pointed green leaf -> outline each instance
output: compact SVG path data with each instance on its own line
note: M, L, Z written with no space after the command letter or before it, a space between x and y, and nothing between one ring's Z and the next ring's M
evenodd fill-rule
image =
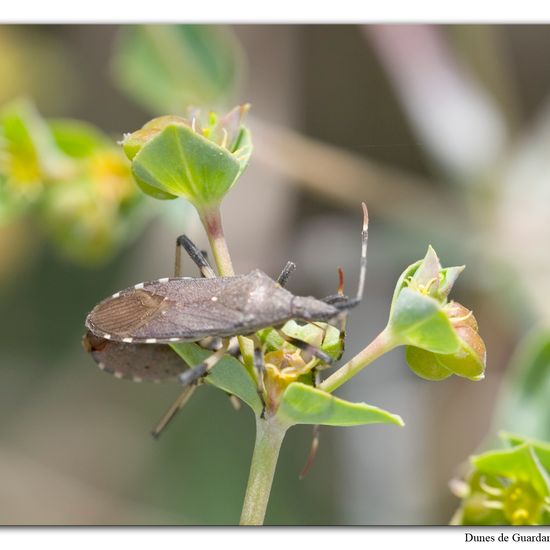
M442 300L446 299L448 296L458 277L462 272L465 268L464 264L463 266L456 266L452 267L444 268L440 271L440 280L438 292L438 298Z
M441 308L440 304L433 298L407 288L403 288L397 298L389 325L394 335L405 345L411 345L437 353L456 353L460 347L460 342L447 316Z
M323 391L301 383L296 382L289 385L283 394L277 414L285 422L292 424L318 424L336 426L351 426L378 423L391 423L403 426L404 424L401 418L397 415L392 414L379 408L362 403L352 403L336 397Z
M421 262L418 268L412 278L412 282L417 285L423 285L433 291L439 286L439 273L441 269L441 265L438 257L432 246L430 245L425 257Z
M252 408L258 416L261 412L262 406L257 391L255 382L245 367L236 359L227 354L211 371L205 379L206 382L238 397ZM187 364L195 366L199 364L207 358L212 352L204 349L193 343L176 343L170 345Z

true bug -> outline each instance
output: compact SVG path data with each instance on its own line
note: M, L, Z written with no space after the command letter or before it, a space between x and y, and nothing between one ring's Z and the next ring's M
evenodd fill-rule
M362 298L366 269L366 258L368 231L368 213L363 203L364 214L359 284L357 296L351 299L339 294L320 299L293 295L283 287L295 266L290 261L276 281L257 269L247 274L228 277L216 277L206 258L186 236L178 237L176 249L176 276L138 284L118 292L96 305L87 317L85 323L89 333L84 340L98 363L98 344L103 346L105 358L115 359L119 370L111 367L115 376L135 378L135 368L140 372L147 370L143 364L145 354L139 356L139 349L146 350L157 374L164 368L166 372L160 378L174 374L182 385L187 386L194 384L219 362L229 347L230 339L235 336L252 336L255 344L254 360L258 376L259 392L262 396L264 370L262 345L255 332L268 327L279 329L291 319L307 322L328 322L341 318L352 307L358 304ZM198 342L206 338L222 338L222 346L201 364L188 369L181 359L180 372L172 364L173 357L165 344L179 342ZM202 278L180 277L181 246L201 270ZM327 354L305 342L288 336L279 330L279 334L290 343L312 354L325 363L331 364L332 360ZM131 352L138 361L130 372L130 362L125 363L130 348L124 346L134 346Z

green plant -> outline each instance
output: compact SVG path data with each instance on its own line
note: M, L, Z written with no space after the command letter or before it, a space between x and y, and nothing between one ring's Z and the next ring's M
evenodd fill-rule
M124 156L109 137L88 123L68 119L44 120L29 100L19 100L6 105L0 112L0 226L25 216L35 218L60 251L71 260L88 265L105 261L130 236L145 217L143 196L136 190Z
M451 523L465 525L550 525L550 434L547 420L549 411L548 390L550 362L550 336L546 328L540 327L529 334L520 345L511 362L498 400L493 426L505 448L495 448L491 436L485 444L487 451L470 457L468 470L463 480L456 479L451 482L451 489L462 501Z
M548 525L550 521L550 444L538 440L515 434L501 432L500 437L508 448L488 451L484 453L470 457L471 469L465 481L455 480L452 485L455 494L464 500L452 520L452 524L471 525Z
M280 448L287 430L297 424L340 426L380 423L404 425L399 416L365 403L354 403L335 397L332 393L380 356L399 346L406 347L406 359L413 372L428 380L440 380L453 374L475 380L483 379L486 360L485 347L472 312L447 297L463 267L442 268L435 252L430 246L425 258L409 266L398 279L391 305L388 323L378 336L358 354L321 382L315 374L329 365L288 343L269 327L256 335L262 343L266 370L264 379L260 381L253 367L251 340L240 336L241 360L227 356L206 377L206 382L238 397L252 409L256 417L256 440L241 519L242 524L263 524ZM242 120L248 107L237 107L224 117L211 114L203 120L199 111L191 111L188 117L167 116L154 119L139 130L124 137L123 144L136 182L145 193L159 199L186 198L197 209L208 236L219 276L231 276L234 272L223 230L220 209L222 200L246 167L252 151L250 132ZM341 331L329 324L299 324L291 320L282 328L286 334L318 346L335 360L342 354ZM191 366L199 363L210 353L194 343L178 343L171 346ZM260 390L265 406L265 412L258 394Z

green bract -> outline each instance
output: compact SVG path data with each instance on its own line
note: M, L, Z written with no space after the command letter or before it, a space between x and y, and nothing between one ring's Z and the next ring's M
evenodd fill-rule
M278 414L282 421L290 425L297 424L315 424L337 426L351 426L378 423L393 423L403 427L404 423L400 417L376 407L362 403L353 403L337 398L326 392L301 383L296 382L289 385L283 394Z
M190 119L174 116L165 116L154 119L146 124L140 130L125 136L122 142L125 153L132 162L132 172L136 181L143 192L158 199L186 198L200 211L217 206L247 166L252 150L250 132L241 122L249 106L243 105L236 108L219 120L215 114L211 113L206 124L201 120L199 111L190 112Z
M393 297L388 328L394 339L407 347L406 352L407 363L418 376L431 380L440 380L454 374L476 380L483 379L486 359L485 345L479 336L477 323L471 312L456 302L447 302L449 292L464 266L442 268L434 249L430 246L424 260L414 263L405 270L398 281Z
M550 523L550 479L548 473L550 462L550 444L516 435L501 433L501 438L513 448L492 450L470 458L472 469L465 484L455 484L455 488L459 487L457 494L463 498L461 506L453 519L453 523L468 525L541 525Z

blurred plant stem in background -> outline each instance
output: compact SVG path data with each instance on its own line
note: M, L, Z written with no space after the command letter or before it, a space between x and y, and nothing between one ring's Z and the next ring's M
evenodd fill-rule
M368 197L370 208L391 221L412 226L418 229L428 230L436 224L449 239L459 228L458 211L450 207L451 197L445 190L435 187L422 178L375 162L351 152L306 136L292 129L282 127L251 117L251 126L257 138L257 158L271 169L280 173L306 190L342 205L356 208L357 203Z

